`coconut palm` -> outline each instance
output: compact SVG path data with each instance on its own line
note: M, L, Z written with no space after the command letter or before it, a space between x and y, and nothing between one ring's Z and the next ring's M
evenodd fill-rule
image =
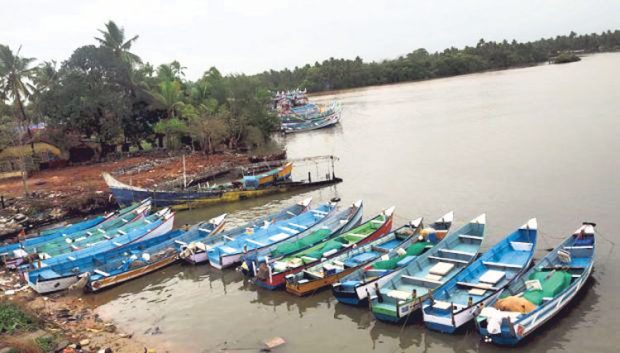
M34 154L34 146L31 132L29 127L30 123L24 107L24 101L28 99L31 94L29 81L33 79L35 75L36 67L31 66L36 58L30 58L20 57L21 45L15 54L12 51L8 46L0 45L0 90L2 98L10 98L16 106L20 116L20 131L27 131L30 141L33 154ZM22 154L20 161L23 185L25 195L29 194L27 185L26 156ZM20 135L16 140L17 144L23 143Z
M3 96L12 100L16 105L23 125L28 126L29 119L26 114L23 101L27 100L31 93L29 82L33 79L37 68L31 65L37 59L31 58L20 57L21 46L15 54L8 46L0 45L0 88Z
M133 65L135 63L141 63L141 59L137 55L130 52L132 44L140 37L137 35L127 40L125 38L124 28L120 27L113 21L110 21L105 24L105 30L97 30L102 34L102 38L96 37L95 38L100 44L102 46L108 48L114 52L117 57L121 58L126 62Z

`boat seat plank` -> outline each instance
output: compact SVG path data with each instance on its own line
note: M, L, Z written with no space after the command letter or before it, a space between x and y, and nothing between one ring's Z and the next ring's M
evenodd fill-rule
M441 281L433 280L425 278L418 277L407 275L402 275L402 278L405 279L416 282L430 283L433 284L442 284L443 282Z
M586 249L593 249L594 247L590 245L591 246L564 246L563 248L567 250L571 250Z
M187 246L187 243L179 240L177 240L173 241L177 244L184 246Z
M496 291L500 289L489 284L481 283L458 282L457 282L457 285L465 287L482 289Z
M206 228L199 228L200 231L207 233L211 233L211 230Z
M100 275L104 277L109 277L110 275L110 274L101 270L97 269L96 268L93 272Z
M292 234L294 234L298 233L298 231L287 227L282 226L278 227L282 230L283 230Z
M266 245L262 243L251 239L246 239L247 242L257 245L261 247L263 247Z
M440 257L436 256L428 256L428 258L434 260L442 262L451 262L463 264L467 264L470 263L464 260L461 260L449 258Z
M509 268L516 269L522 269L522 266L520 265L504 263L495 262L487 261L483 261L483 263L485 266L492 267Z
M482 241L484 238L482 236L478 236L463 234L459 235L460 238L474 240L478 240Z
M293 223L287 223L291 226L302 229L303 230L305 230L309 228L307 227L306 226Z
M464 251L449 249L443 248L441 249L437 249L441 252L456 254L464 255L473 257L474 256L477 254L469 252Z

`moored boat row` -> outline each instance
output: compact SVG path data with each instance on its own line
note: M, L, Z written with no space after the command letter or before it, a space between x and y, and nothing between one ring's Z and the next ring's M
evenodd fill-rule
M77 224L75 228L61 227L62 235L52 232L1 248L7 266L18 267L14 262L20 258L25 265L19 267L30 286L41 294L72 288L83 288L87 291L96 292L153 272L180 261L196 264L208 262L219 270L239 265L242 272L253 279L256 286L272 290L283 288L292 295L305 296L329 287L338 301L344 304L361 306L365 303L377 320L402 324L420 320L430 329L451 334L468 324L474 324L486 341L502 345L515 345L557 314L582 288L592 272L595 249L595 225L587 222L530 269L538 237L537 219L530 220L479 255L485 238L486 216L482 214L454 231L452 211L426 226L420 217L392 231L395 209L390 207L362 223L363 201L358 201L340 210L334 201L310 207L311 199L306 199L281 210L253 220L242 226L224 232L225 214L187 228L171 230L175 214L166 208L150 216L148 200L126 208L113 215L104 215ZM75 229L70 235L66 229Z

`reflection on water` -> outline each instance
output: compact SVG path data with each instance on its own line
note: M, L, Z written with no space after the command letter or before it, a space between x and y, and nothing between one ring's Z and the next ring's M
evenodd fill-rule
M327 201L336 194L346 203L364 199L366 217L395 204L398 224L422 215L431 220L451 209L455 210L455 228L482 212L487 212L489 224L484 249L533 216L538 216L540 228L539 257L585 220L598 222L598 228L609 240L619 240L613 231L620 228L616 213L620 196L620 163L618 159L620 122L620 54L605 54L586 57L580 63L534 67L398 85L360 89L319 97L326 102L337 97L344 104L343 122L336 128L278 137L287 144L289 158L330 154L341 157L335 171L345 182L337 186L296 195L282 195L178 213L178 224L197 222L225 212L230 214L231 226L312 195L316 202ZM174 265L161 271L87 298L100 305L101 315L116 320L123 329L159 343L173 352L213 352L236 348L259 347L262 339L280 335L288 341L277 352L451 352L495 352L507 350L483 343L471 326L456 336L427 331L418 320L402 327L376 322L366 308L349 307L338 303L327 289L307 298L292 297L283 291L271 292L257 288L237 271L217 271L207 266ZM526 343L528 352L616 352L613 338L620 330L620 322L617 318L620 306L619 257L607 240L599 238L595 276L578 300Z

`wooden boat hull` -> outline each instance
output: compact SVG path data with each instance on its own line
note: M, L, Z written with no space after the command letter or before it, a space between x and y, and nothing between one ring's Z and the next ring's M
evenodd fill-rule
M67 289L71 286L79 281L81 274L78 274L60 278L55 278L52 280L40 280L35 282L31 282L28 278L28 285L38 293L43 294L50 293ZM29 276L24 276L27 278Z
M210 257L209 260L210 265L219 270L230 267L241 262L246 254L242 251L223 255L220 254L218 257ZM284 242L295 238L307 231L307 229L284 239L250 250L250 252L260 252L278 245ZM336 207L332 206L331 210L321 219L309 227L309 229L314 228L318 226L324 222L330 216L336 212ZM207 251L207 257L209 254Z
M330 179L313 182L295 182L287 181L256 189L211 190L207 191L161 191L127 187L115 185L108 182L109 189L119 204L124 205L151 197L153 206L158 207L169 206L173 209L182 210L222 203L233 202L276 194L323 187L336 184L344 181L340 178L332 177Z
M354 291L352 292L339 291L335 286L333 290L333 293L337 300L343 303L351 305L362 305L366 303L368 299L368 294L373 295L375 291L375 285L377 284L380 286L389 281L398 274L398 270L388 274L387 275L370 280L356 287Z
M479 306L485 307L490 303L496 301L503 289L507 287L524 273L526 272L532 261L536 243L536 237L537 227L535 219L529 221L517 231L534 232L530 239L530 245L528 250L524 250L527 256L524 258L519 258L519 263L509 264L518 268L510 276L506 275L507 281L490 287L487 291L492 292L489 294L485 294L479 299L477 298L470 303L461 306L451 301L449 309L443 308L439 308L435 303L434 296L423 302L422 307L424 322L427 328L444 333L453 334L460 328L476 317ZM480 269L487 270L486 263L491 261L484 261L491 258L499 246L513 242L515 238L510 234L498 243L448 282L436 289L435 293L443 293L450 289L449 286L460 280L476 280L476 278L471 278L465 277L470 273L475 273ZM508 272L508 267L503 269Z
M96 292L122 283L148 274L173 264L179 260L178 254L162 259L161 260L136 269L124 272L120 274L108 277L88 283L87 290L92 292Z
M331 285L337 282L342 278L346 276L361 267L357 266L345 270L341 272L324 278L315 280L300 284L286 283L286 291L289 293L294 294L298 296L303 296L311 294L321 289Z
M270 275L270 280L264 281L257 280L255 283L261 287L272 290L285 286L286 282L286 276L299 273L305 269L313 266L319 263L321 260L317 260L296 268ZM363 245L377 239L390 232L394 218L391 215L388 220L372 234L358 243L357 246ZM343 248L343 251L335 253L326 259L329 259L339 255L348 250Z
M484 337L486 342L491 342L504 346L514 346L518 344L524 339L532 334L566 307L582 289L589 279L593 270L595 254L594 223L585 222L572 236L550 252L542 259L538 261L537 265L517 279L513 285L508 287L501 293L500 297L505 293L509 295L517 295L527 289L527 280L531 278L530 275L542 269L555 272L556 270L565 271L571 274L571 279L577 277L577 279L571 282L568 286L555 296L545 299L532 311L507 320L502 320L498 332L494 329L492 334L488 331L489 317L481 312L476 318L475 322L480 334ZM575 246L571 244L573 238L581 232L593 235L591 245ZM558 251L570 252L569 263L559 260ZM487 305L493 307L496 303L492 301Z
M337 287L333 287L333 293L337 300L343 303L357 306L366 304L368 300L368 295L375 295L375 288L377 285L381 287L386 283L392 280L399 272L399 268L390 273L364 282L357 285L352 292L341 290ZM442 235L442 239L449 231L438 231L437 233Z
M48 279L38 279L34 282L26 272L25 276L27 279L29 286L40 294L43 294L67 289L72 285L78 282L78 281L83 274L81 272L74 275L62 277L56 277ZM157 227L146 233L140 237L130 242L116 247L117 248L121 248L126 245L139 241L162 235L172 230L174 221L174 217L171 217Z
M202 241L206 248L224 244L227 238L231 238L233 239L246 232L248 228L254 228L263 226L265 222L272 223L283 220L289 219L307 211L312 199L313 198L308 198L301 201L296 204L283 209L278 212L263 216L255 219L243 225L240 225L235 228L227 230L226 232L219 233L215 236L211 236L207 239ZM183 253L180 255L181 259L191 264L195 265L208 262L209 260L207 251L201 250L197 250L189 255Z

